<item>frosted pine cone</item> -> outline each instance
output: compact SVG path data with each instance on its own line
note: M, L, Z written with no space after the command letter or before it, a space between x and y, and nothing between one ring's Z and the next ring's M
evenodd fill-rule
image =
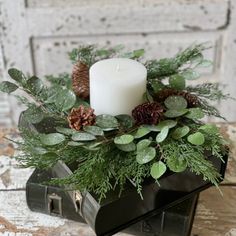
M79 61L74 65L72 73L72 88L76 95L83 99L87 99L89 96L89 67L85 64L80 61Z
M162 120L164 111L163 107L158 103L157 102L149 103L151 102L146 102L146 103L136 106L132 112L132 115L134 119L138 125L145 124L156 124L160 122Z
M73 129L80 131L84 126L92 125L95 123L95 119L96 117L92 108L90 108L86 107L82 105L77 108L73 108L70 113L68 117L69 126Z

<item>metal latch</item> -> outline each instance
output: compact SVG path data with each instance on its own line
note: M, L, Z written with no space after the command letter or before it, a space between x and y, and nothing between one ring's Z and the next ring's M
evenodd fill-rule
M54 193L48 195L48 210L49 214L53 215L62 216L62 198L56 194Z

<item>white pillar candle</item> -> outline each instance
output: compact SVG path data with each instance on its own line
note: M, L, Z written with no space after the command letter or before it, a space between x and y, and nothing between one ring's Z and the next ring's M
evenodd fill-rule
M106 114L114 115L125 114L130 114L135 107L143 102L143 96L146 91L146 83L147 71L144 65L134 60L129 59L125 58L114 58L102 60L94 64L90 69L90 105L95 111L95 115Z

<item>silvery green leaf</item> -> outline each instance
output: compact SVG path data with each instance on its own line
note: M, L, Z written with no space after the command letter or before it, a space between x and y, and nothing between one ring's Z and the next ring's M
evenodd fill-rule
M136 150L136 146L134 142L132 142L128 144L116 144L117 148L125 152L131 152Z
M103 136L104 134L103 130L99 127L97 126L84 126L83 129L85 131L96 136Z
M182 116L188 112L188 109L182 109L180 110L168 110L163 114L167 117L170 118L174 118Z
M27 80L27 87L31 92L35 94L39 94L42 90L43 88L43 84L41 80L35 76L33 76Z
M121 125L122 126L127 129L131 128L132 126L133 128L134 122L134 121L132 117L128 115L124 114L120 114L122 115L117 115L116 117Z
M166 171L167 169L166 165L162 161L158 161L158 162L153 163L153 165L152 165L150 173L153 178L156 179L160 178Z
M65 136L63 134L57 133L52 133L48 134L45 134L41 135L40 139L41 143L47 146L51 146L59 144L63 142L64 140L65 142Z
M96 139L97 138L93 135L89 133L83 132L79 132L72 135L72 140L75 141L91 141Z
M187 103L186 99L181 96L169 96L169 97L165 99L164 103L167 108L171 110L181 110L187 108L188 103Z
M142 149L138 151L137 150L137 154L136 159L139 164L145 164L151 161L155 158L156 154L156 149L152 147L148 147L143 149Z
M150 130L148 128L144 127L140 126L142 127L139 127L139 128L135 134L134 137L136 138L140 138L148 134L149 132L150 134Z
M177 157L172 157L167 159L167 162L166 162L169 169L174 172L182 172L187 168L187 164L184 158L183 158L179 156L178 157L176 156Z
M40 122L44 119L45 114L43 112L40 107L35 106L31 106L25 111L24 112L24 116L27 121L33 124L36 124Z
M63 134L68 135L74 135L72 134L79 132L73 129L61 127L56 127L56 131Z
M19 83L24 85L25 84L27 79L23 73L19 70L15 68L10 68L8 71L8 73L11 78Z
M83 146L84 144L84 142L80 142L70 141L66 144L68 144L68 146L75 146L73 147L79 146Z
M156 137L156 139L157 143L161 143L162 142L167 138L169 130L169 127L165 126L167 127L164 127L161 131Z
M200 76L200 74L196 71L190 68L189 69L185 69L181 74L181 76L182 76L187 80L194 80L199 78Z
M126 134L119 136L115 137L114 142L116 144L128 144L132 142L133 142L134 138L132 135L128 134Z
M187 137L187 140L191 143L195 145L200 145L204 144L205 140L205 139L204 135L200 132L195 132L197 133L192 134Z
M179 139L183 137L189 133L190 129L188 126L184 126L182 127L176 128L172 134L172 138L177 139Z
M204 117L204 113L201 108L190 108L189 107L188 112L185 116L190 119L202 119Z
M137 150L139 151L147 147L151 144L152 141L148 139L144 139L140 141L139 141L137 145Z
M3 93L7 93L9 94L13 92L17 89L18 89L18 86L13 83L12 83L8 81L4 81L0 83L0 91L5 92Z
M169 85L172 86L170 87L178 90L182 90L184 89L186 85L185 78L182 76L178 74L170 76L169 81Z
M165 127L168 127L170 129L176 126L177 125L177 121L173 120L163 120L165 121L161 121L156 127L157 130L160 131Z
M114 116L110 115L109 115L103 114L105 115L100 115L96 117L96 125L102 128L114 128L118 127L119 124L117 120Z

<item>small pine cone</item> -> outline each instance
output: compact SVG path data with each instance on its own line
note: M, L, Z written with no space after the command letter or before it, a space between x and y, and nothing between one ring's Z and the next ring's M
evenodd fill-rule
M146 103L136 106L132 112L132 115L137 125L146 124L156 124L160 122L161 119L162 121L164 110L164 109L159 103L155 102L149 103L151 102L146 102Z
M167 97L172 96L181 96L185 98L186 99L188 103L188 107L195 107L199 105L199 101L197 96L187 92L183 91L179 91L174 89L168 88L166 89L164 89L154 96L155 101L160 102L164 102Z
M89 98L89 70L88 66L80 61L79 61L74 65L72 73L72 88L76 95L83 99L85 99Z
M95 119L96 117L92 108L90 108L86 107L82 105L77 108L73 108L70 113L68 117L69 126L73 129L80 131L84 126L92 125L95 123Z

